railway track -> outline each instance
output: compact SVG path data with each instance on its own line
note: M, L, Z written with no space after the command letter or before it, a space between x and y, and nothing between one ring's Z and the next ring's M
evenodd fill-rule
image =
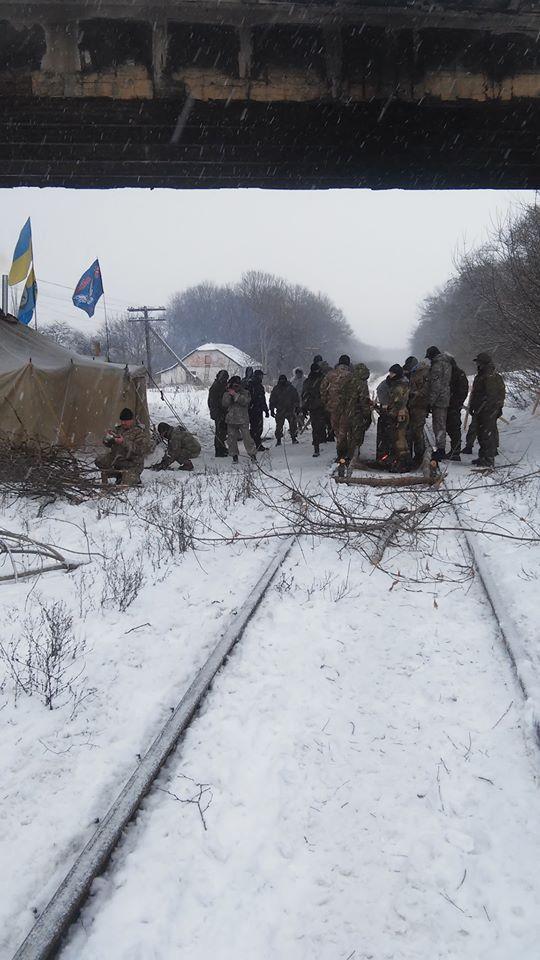
M205 697L215 677L244 633L277 573L292 548L295 538L291 537L282 542L247 598L235 613L229 626L222 634L208 659L198 672L165 725L150 746L45 908L16 952L12 960L48 960L56 955L67 931L79 912L95 879L103 872L124 830L137 813L143 800L152 788L166 762L178 745Z
M295 542L295 538L289 538L281 544L247 598L234 616L233 621L220 637L208 660L198 672L169 719L138 765L14 956L12 960L49 960L57 955L67 931L80 912L93 882L104 870L125 829L136 815L144 798L149 793L167 761L179 744L206 695L215 677L242 636ZM525 699L529 699L527 684L520 668L520 653L516 646L516 629L507 616L490 578L487 565L464 529L458 506L449 500L478 576L478 581L492 612L494 623ZM372 559L373 563L379 563L391 537L392 531L383 535ZM540 747L540 728L537 722L534 728L537 743Z

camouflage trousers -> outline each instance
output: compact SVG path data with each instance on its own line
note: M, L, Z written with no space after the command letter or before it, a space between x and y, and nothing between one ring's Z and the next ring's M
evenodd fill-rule
M256 446L250 433L249 428L246 424L229 424L227 428L227 440L229 452L232 456L238 456L239 451L238 444L239 440L243 441L246 452L249 456L254 457L256 453Z
M356 452L360 450L364 442L365 435L370 426L371 420L367 422L363 419L356 420L353 418L349 436L349 455L352 457Z
M404 419L400 420L386 413L381 413L377 425L377 460L389 460L393 464L406 466L410 463L409 440L409 419L408 412Z
M338 458L347 458L350 456L351 438L351 427L349 415L345 412L332 411L330 415L331 429L334 434L336 443L336 450Z
M435 441L435 446L437 450L445 451L446 445L447 415L447 407L432 407L432 424Z
M145 464L123 458L112 450L97 457L95 461L96 466L101 470L102 483L106 484L109 479L115 479L117 483L121 483L128 486L135 486L140 484L141 474Z

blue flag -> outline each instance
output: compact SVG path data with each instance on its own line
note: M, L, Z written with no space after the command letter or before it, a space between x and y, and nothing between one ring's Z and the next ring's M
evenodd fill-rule
M97 259L86 272L81 277L75 289L72 299L74 305L87 313L89 317L93 317L96 305L103 293L102 277L99 262Z
M18 314L18 321L28 326L32 318L35 309L37 298L37 284L33 267L28 274L21 298Z

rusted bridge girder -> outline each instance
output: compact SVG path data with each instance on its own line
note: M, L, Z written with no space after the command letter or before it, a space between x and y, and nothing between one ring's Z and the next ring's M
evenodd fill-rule
M416 187L537 187L540 170L537 157L540 108L540 4L501 0L432 3L288 2L281 0L185 0L179 2L42 0L0 2L0 185L135 186Z

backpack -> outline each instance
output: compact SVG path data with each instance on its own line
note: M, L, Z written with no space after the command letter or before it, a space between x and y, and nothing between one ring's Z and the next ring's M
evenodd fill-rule
M469 384L467 376L463 370L454 362L452 366L452 371L450 385L450 401L451 405L463 405L467 397L469 390Z

